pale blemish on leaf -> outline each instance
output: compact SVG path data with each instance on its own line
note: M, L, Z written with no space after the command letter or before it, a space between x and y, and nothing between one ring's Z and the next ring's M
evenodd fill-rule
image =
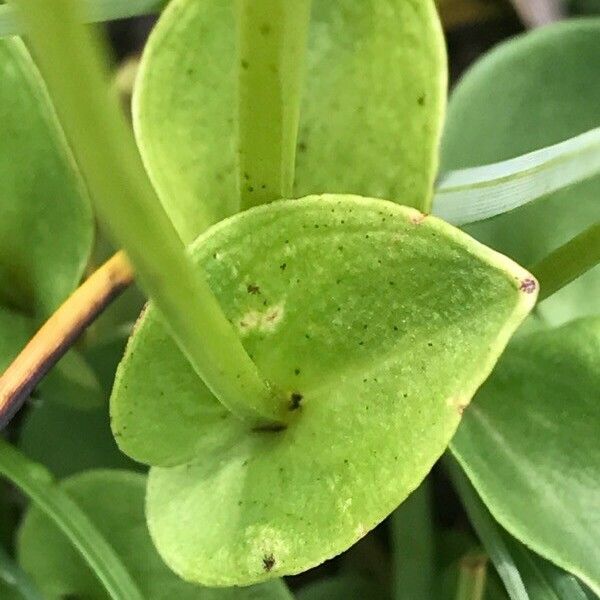
M263 311L251 310L244 314L237 322L238 328L243 337L253 332L268 333L272 333L276 331L284 316L285 305L284 301L268 307Z

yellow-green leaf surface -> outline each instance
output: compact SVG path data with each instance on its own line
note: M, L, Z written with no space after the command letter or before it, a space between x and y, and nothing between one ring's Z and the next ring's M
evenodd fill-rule
M512 158L562 141L600 126L600 70L597 65L600 54L600 18L564 22L526 34L502 44L477 63L466 75L451 96L442 149L442 170L471 167ZM528 205L480 224L469 226L466 230L478 239L530 267L600 218L600 176L585 182L542 198ZM597 267L539 306L540 313L555 324L561 324L576 316L596 313L600 294L600 271Z
M468 411L452 443L452 450L493 515L508 531L538 553L578 576L599 594L600 590L600 521L598 511L600 492L600 449L598 443L600 416L600 317L580 320L560 328L524 336L510 346L494 373L478 394Z
M93 235L93 219L88 199L57 121L40 76L22 42L16 38L0 40L0 121L1 125L0 162L0 304L42 317L52 312L78 284L91 251Z
M437 151L446 97L446 64L444 42L433 1L380 0L314 0L310 26L304 96L301 107L296 176L296 195L329 192L355 193L395 200L406 205L428 207L437 166ZM236 31L233 2L176 0L165 10L146 47L134 100L134 119L137 137L146 165L164 204L185 240L192 240L208 224L237 211L239 197L237 175L237 74ZM259 189L261 181L251 183Z
M163 563L154 548L147 530L144 515L145 476L125 471L97 470L85 472L65 480L60 485L79 506L111 545L137 584L145 600L290 600L291 596L282 582L274 582L247 589L214 590L190 585L177 578ZM49 600L57 600L74 597L89 600L108 600L109 596L77 551L53 522L34 506L28 512L21 527L18 540L18 554L20 562Z
M192 246L193 257L205 270L210 285L260 371L289 396L289 425L282 431L252 431L217 403L173 343L151 305L139 322L117 374L111 409L113 430L120 447L133 458L154 465L149 478L147 513L152 536L162 557L182 577L209 585L246 584L307 569L346 549L387 516L419 484L449 442L472 395L489 372L510 336L534 304L536 282L523 269L439 220L394 203L351 196L326 195L276 203L244 212L213 227Z

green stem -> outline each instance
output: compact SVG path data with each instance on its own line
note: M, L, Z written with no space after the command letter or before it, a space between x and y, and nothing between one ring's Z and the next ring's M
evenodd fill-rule
M201 270L193 264L172 223L165 212L146 174L132 135L116 99L109 91L107 70L102 60L98 40L79 24L80 20L76 0L10 0L23 9L23 17L41 69L79 165L86 179L99 216L118 244L123 246L142 286L160 311L167 327L197 373L221 402L236 415L258 428L280 423L286 402L274 393L246 352L232 325L223 313Z
M531 272L535 275L540 284L540 293L537 301L544 300L595 266L600 262L600 222L598 222L562 246L557 249L531 268Z
M11 481L30 497L37 506L66 536L86 561L113 600L142 600L142 595L118 556L75 502L55 484L51 475L44 467L31 461L7 443L0 439L0 474Z
M82 4L82 11L85 22L100 22L120 19L157 12L166 4L166 0L79 0ZM0 10L0 37L21 34L23 30L14 8L8 5L1 5Z
M462 558L460 562L458 586L455 600L483 600L486 586L487 568L487 557L483 554L468 554Z
M391 538L394 560L394 600L412 600L416 598L432 598L432 584L434 577L435 549L433 523L433 515L430 478L426 478L422 483L400 506L391 516Z
M296 147L307 35L310 17L311 0L237 0L239 97L239 182L242 209L278 199L291 197L294 178Z

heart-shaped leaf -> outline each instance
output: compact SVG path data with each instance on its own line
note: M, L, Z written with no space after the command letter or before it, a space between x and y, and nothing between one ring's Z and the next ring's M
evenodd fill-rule
M394 203L351 196L329 195L282 202L244 212L210 229L193 247L193 257L205 270L209 283L229 319L237 327L245 347L266 377L289 394L290 423L284 431L251 431L216 402L170 338L152 306L141 319L118 372L111 407L113 430L122 449L135 459L165 467L151 470L147 512L154 541L166 562L183 577L210 585L246 584L282 574L302 571L346 549L383 519L419 484L448 443L470 398L488 374L511 334L534 304L536 283L526 271L445 223Z
M290 600L291 596L282 582L272 582L247 589L210 589L191 585L177 578L162 562L153 546L145 524L144 509L145 476L125 471L98 470L82 473L61 482L61 486L86 514L119 556L137 584L145 600ZM49 600L71 597L84 597L90 600L107 600L109 596L76 550L60 530L36 507L32 507L28 512L21 527L18 540L19 562L31 575Z
M438 162L437 154L446 96L446 63L443 36L432 1L379 0L315 0L310 28L304 98L301 107L296 176L296 195L327 192L356 193L396 200L404 205L428 206ZM237 116L235 19L233 2L174 0L164 12L146 47L134 100L134 121L138 140L146 165L164 204L184 239L191 240L208 224L238 210L236 122Z
M598 394L600 387L600 318L588 318L555 330L537 332L516 341L511 346L467 413L451 447L475 487L496 519L512 534L540 554L577 575L598 593L600 589L600 522L597 517L600 488L600 453L597 442L600 413Z
M45 316L52 312L78 284L90 254L93 236L93 217L87 196L59 126L41 78L22 41L13 38L0 40L0 119L2 123L2 139L0 147L0 297L0 303L37 316Z
M486 56L466 75L451 97L442 149L442 169L447 170L475 166L511 158L560 142L600 125L600 72L597 67L600 50L600 19L585 19L557 24L527 34L505 43ZM469 226L467 231L482 241L526 265L532 265L600 218L600 176L589 180L486 222ZM596 268L539 306L541 314L559 325L573 317L595 312L600 291L600 271Z

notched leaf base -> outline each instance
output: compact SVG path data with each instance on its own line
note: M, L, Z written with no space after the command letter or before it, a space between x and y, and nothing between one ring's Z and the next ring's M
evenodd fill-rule
M118 372L111 405L113 431L121 448L134 459L153 465L148 483L147 516L152 537L163 558L182 578L210 585L242 585L305 570L343 551L381 521L415 489L448 444L472 395L489 373L510 336L535 303L531 274L440 220L385 201L350 196L329 195L279 202L243 213L217 225L198 239L192 249L222 307L265 377L290 395L289 427L279 432L253 432L224 409L203 385L167 333L151 305L141 319Z

